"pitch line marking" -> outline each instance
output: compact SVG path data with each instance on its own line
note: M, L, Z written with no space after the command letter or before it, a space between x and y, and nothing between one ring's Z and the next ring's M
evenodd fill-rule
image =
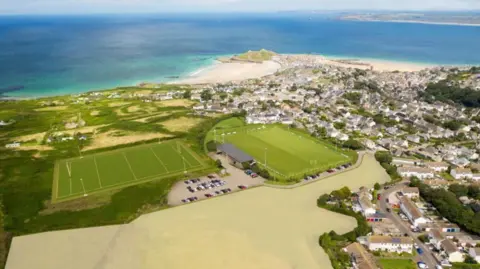
M156 158L165 169L168 174L169 172L169 171L165 164L161 160L156 154L152 148L150 148L150 149Z
M187 161L189 160L186 160L183 156L183 154L179 153L171 144L172 149L179 154L182 159L189 165L189 168L193 166Z
M100 177L98 167L96 160L96 158L94 155L94 162L96 170L96 173L97 175L100 188L102 188L101 180Z
M125 153L122 153L122 156L123 154L125 160L126 160L128 166L135 180L137 180L137 178L133 171L133 170L127 158Z

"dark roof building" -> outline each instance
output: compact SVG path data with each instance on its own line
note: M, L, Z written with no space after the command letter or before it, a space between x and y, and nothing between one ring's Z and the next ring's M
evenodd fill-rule
M233 145L228 143L227 143L222 144L217 146L217 151L218 151L222 152L235 161L241 163L254 161L254 158L244 152Z

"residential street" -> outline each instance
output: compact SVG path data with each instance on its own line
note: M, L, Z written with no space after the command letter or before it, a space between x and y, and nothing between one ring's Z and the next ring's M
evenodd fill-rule
M416 234L412 232L410 228L410 224L403 221L396 213L392 211L390 213L385 210L391 206L386 203L386 198L390 196L390 194L398 191L404 187L407 181L403 181L392 186L388 189L382 191L381 196L377 203L377 207L380 211L385 213L388 218L398 227L401 232L407 234L414 239L414 242L423 250L423 254L420 255L415 251L417 255L415 256L414 261L417 262L422 261L427 264L429 268L435 268L436 265L439 264L436 260L431 251L425 244L418 239Z

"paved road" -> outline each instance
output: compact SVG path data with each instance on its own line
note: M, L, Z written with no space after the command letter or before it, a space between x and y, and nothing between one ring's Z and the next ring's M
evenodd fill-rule
M414 258L415 262L422 261L427 264L429 268L434 268L438 263L431 251L425 244L418 239L416 234L411 231L410 227L410 223L407 223L400 218L395 212L388 213L386 209L387 207L391 207L386 203L386 198L390 196L390 194L398 191L404 187L407 181L403 181L392 186L388 190L384 190L381 194L381 199L377 202L377 206L381 211L385 213L388 218L398 227L401 232L407 234L414 239L414 241L423 251L422 255L417 254Z

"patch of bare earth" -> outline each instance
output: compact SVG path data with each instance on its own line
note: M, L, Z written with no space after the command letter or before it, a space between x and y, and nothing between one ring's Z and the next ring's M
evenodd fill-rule
M71 135L73 135L76 133L92 133L96 131L96 130L105 126L107 126L107 124L103 124L105 125L97 125L84 127L72 130L68 130L59 132L60 133Z
M47 132L42 132L40 133L39 133L28 135L18 137L14 139L14 141L21 142L25 141L29 141L36 140L37 142L41 142L43 139L46 133Z
M141 95L147 95L152 93L152 90L138 90L140 91L135 91L134 94Z
M173 100L168 100L156 102L154 103L156 104L163 107L177 107L181 106L185 107L189 107L194 104L195 104L195 102L190 100L184 99L175 99Z
M129 144L137 142L151 140L155 139L160 138L170 137L171 135L159 133L122 133L122 136L118 136L118 131L109 131L109 132L98 134L93 138L92 143L83 149L83 151L86 151L101 148L109 147L126 144Z
M108 106L111 107L118 107L128 105L131 103L129 102L111 102L113 103L109 103Z
M179 117L181 118L172 119L161 123L161 126L162 125L170 131L175 132L180 131L180 132L189 130L191 128L195 126L203 121L203 119L199 118L195 118Z
M129 113L133 113L139 111L141 109L140 106L131 106L127 108L127 112Z
M109 195L96 195L85 197L80 198L68 201L52 204L50 200L44 202L45 207L46 208L39 212L40 215L45 215L52 214L56 212L65 211L78 211L95 208L108 204L111 200L111 196L114 192Z
M55 111L59 111L64 110L68 108L68 106L54 106L50 107L45 107L36 109L34 110L38 112Z

